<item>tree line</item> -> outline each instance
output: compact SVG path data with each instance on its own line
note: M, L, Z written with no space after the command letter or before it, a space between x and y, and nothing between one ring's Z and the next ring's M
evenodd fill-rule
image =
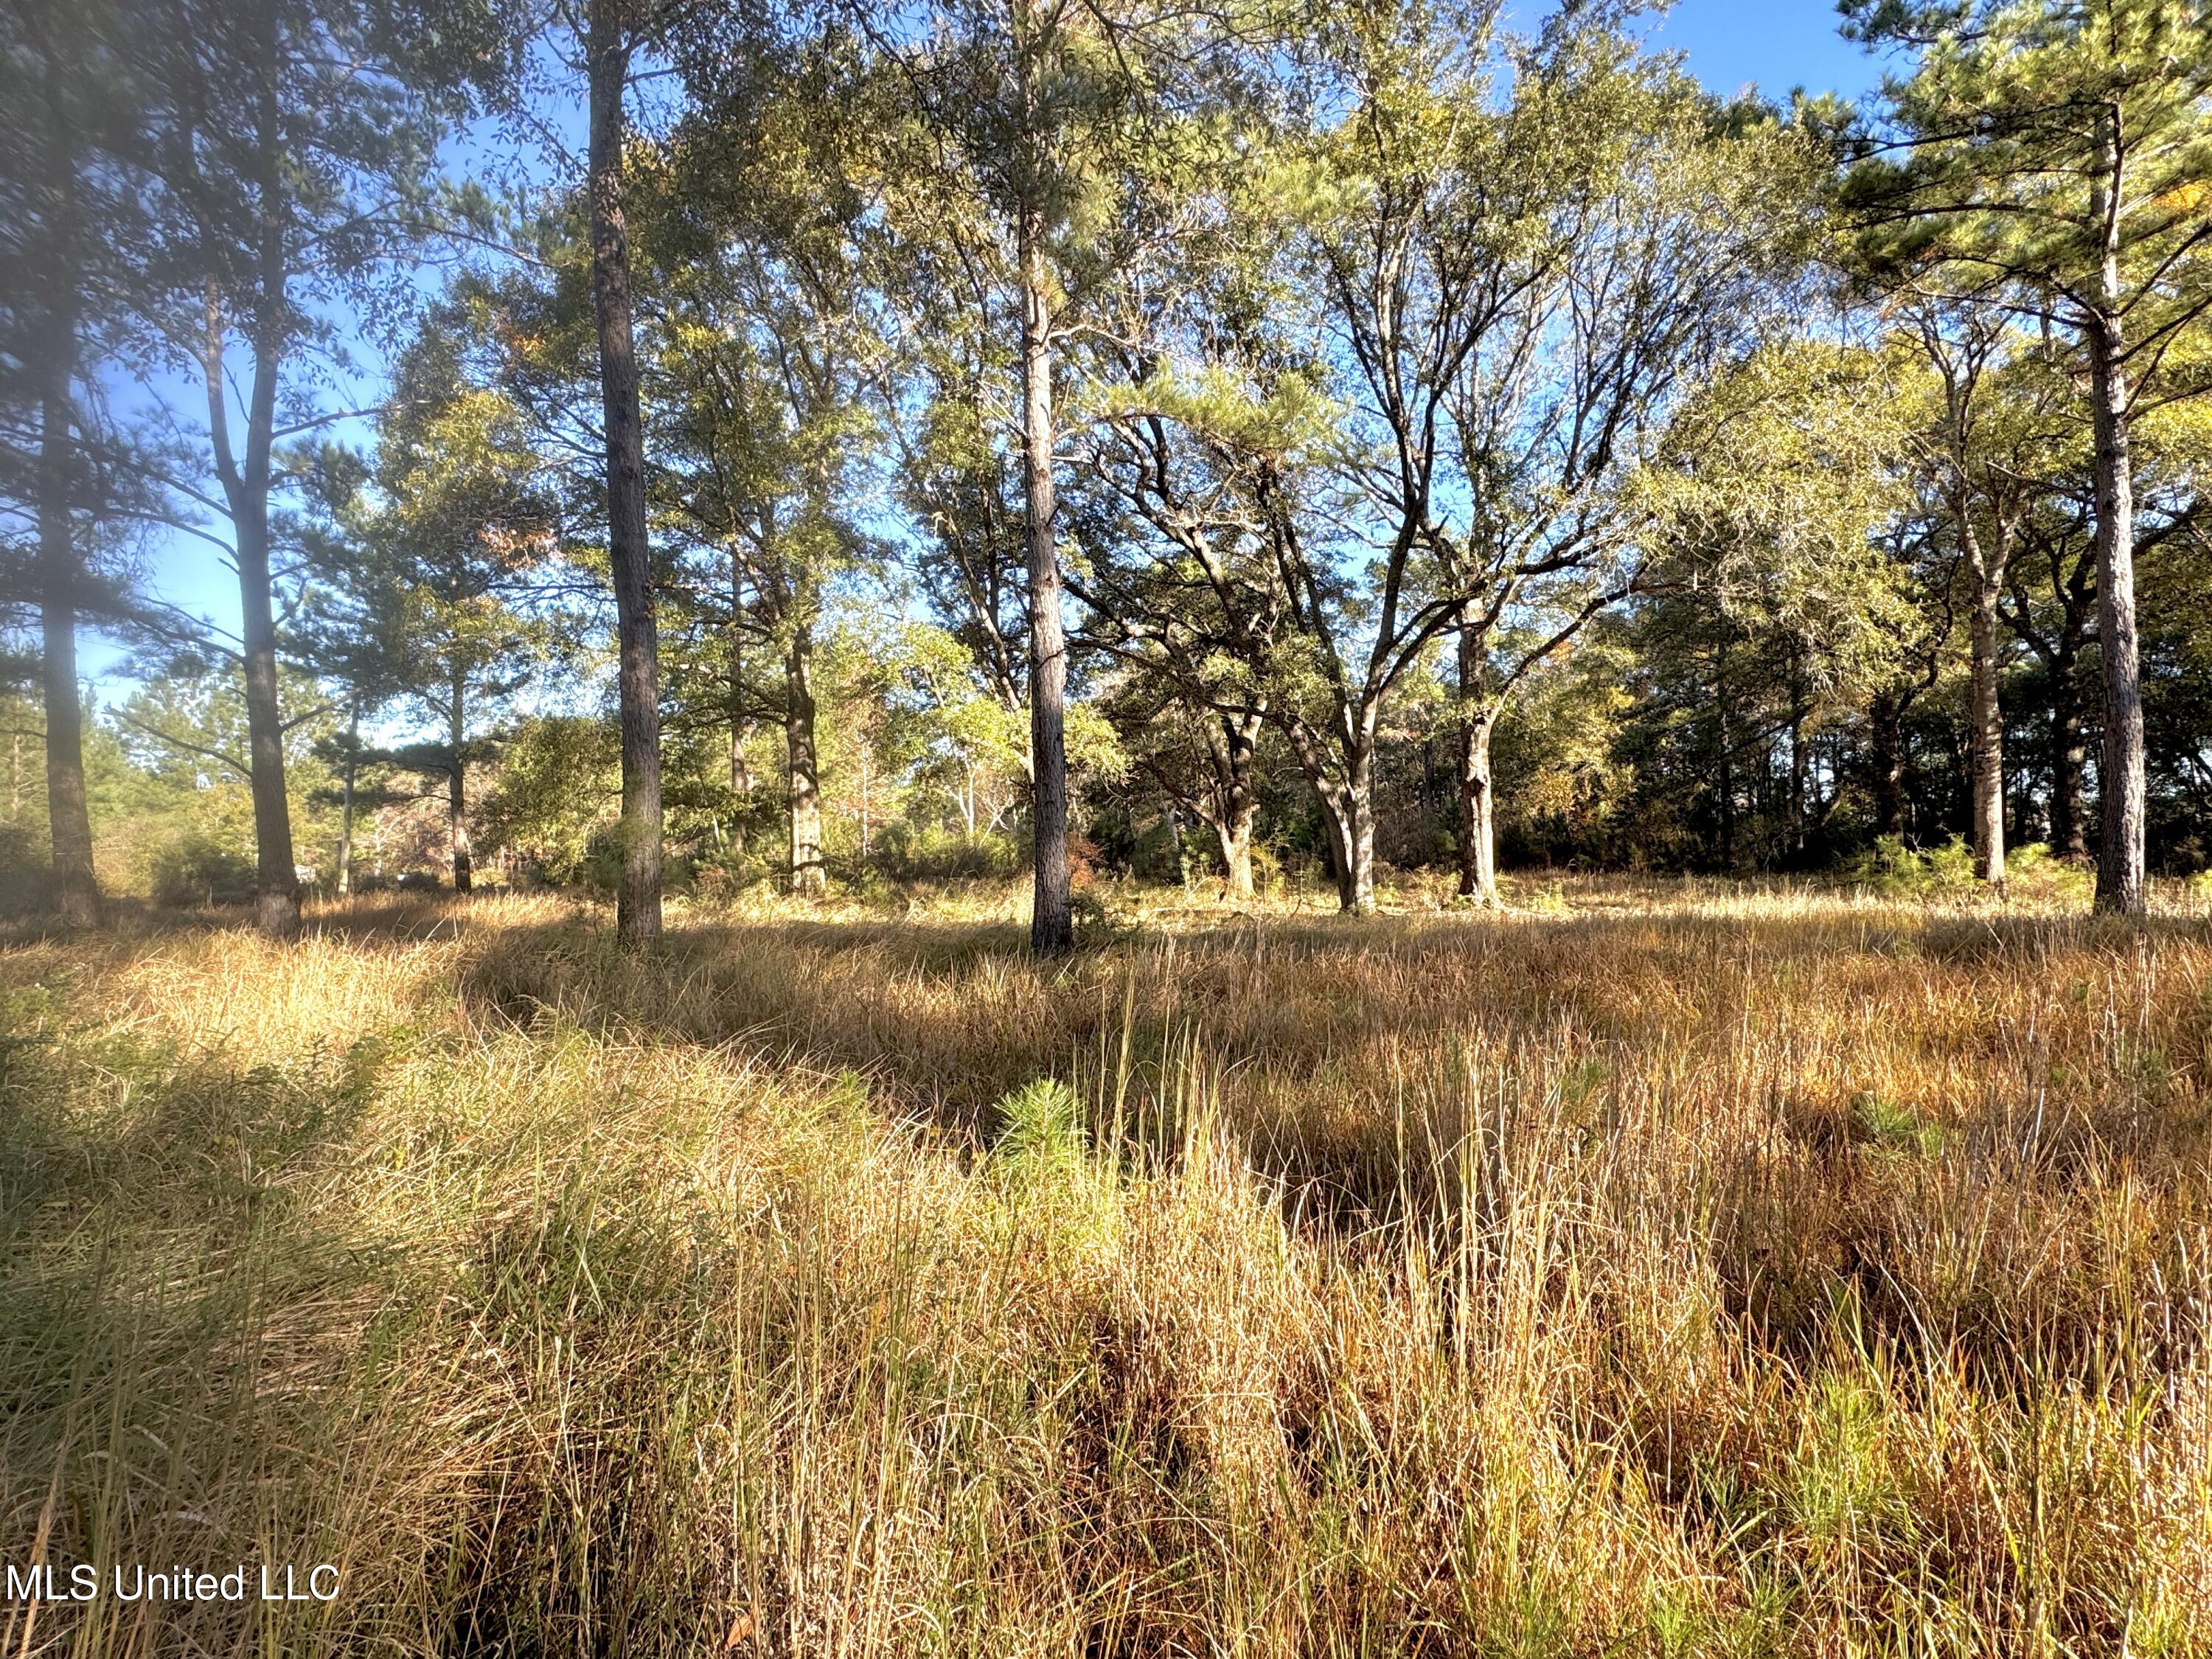
M1074 874L1096 860L1212 872L1240 897L1270 860L1311 854L1348 912L1375 908L1379 865L1449 864L1470 902L1497 903L1499 854L1665 867L1811 867L1963 840L1980 880L2002 886L2008 837L2094 864L2098 908L2140 913L2149 866L2203 863L2212 705L2195 621L2212 584L2200 506L2212 222L2212 22L2179 0L1849 0L1841 25L1892 70L1875 97L1717 98L1647 42L1633 7L1565 7L1533 23L1492 3L981 0L922 4L477 0L35 0L7 17L0 494L11 673L37 696L51 880L67 922L100 916L76 629L130 641L141 690L90 723L94 744L247 792L259 923L287 935L301 916L295 809L338 815L333 879L350 879L356 812L434 797L452 884L468 890L480 846L606 880L626 947L659 933L664 884L762 865L801 895L944 831L975 861L1024 850L1038 951L1073 943ZM234 637L154 598L146 562L192 546L235 568L242 624Z

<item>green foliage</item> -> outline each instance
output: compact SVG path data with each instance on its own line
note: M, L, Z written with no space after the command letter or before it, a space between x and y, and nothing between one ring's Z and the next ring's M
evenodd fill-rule
M523 721L503 744L494 790L480 808L478 823L487 843L512 847L543 878L558 882L585 878L593 857L608 865L612 855L603 844L618 815L620 793L618 734L609 720L581 716L544 716Z
M179 907L243 902L253 894L255 870L249 849L241 851L239 842L219 840L202 830L186 829L155 850L149 863L151 896L157 903Z
M1880 892L1902 896L1958 895L1972 892L1979 886L1972 850L1962 838L1955 836L1936 847L1921 850L1907 847L1899 836L1882 836L1844 865L1844 878Z

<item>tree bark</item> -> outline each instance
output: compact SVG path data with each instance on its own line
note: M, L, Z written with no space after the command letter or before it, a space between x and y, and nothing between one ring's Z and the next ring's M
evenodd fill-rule
M1902 837L1905 829L1903 780L1904 764L1901 700L1894 691L1886 690L1876 694L1869 710L1878 836Z
M2060 856L2073 860L2087 859L2086 794L2087 749L2082 706L2075 674L2081 645L2078 628L2063 633L2050 668L2051 684L2050 715L2052 751L2051 843Z
M255 151L260 214L258 284L252 335L253 378L248 402L246 454L234 459L228 438L222 315L216 289L209 289L204 369L213 440L234 531L234 552L240 586L242 665L256 836L258 926L269 938L290 939L298 933L301 913L287 793L271 587L269 512L278 374L286 342L285 295L289 263L283 205L282 131L274 88L281 47L276 7L264 8L262 91L257 108Z
M1464 717L1462 722L1459 788L1462 831L1460 848L1459 895L1486 909L1498 907L1495 857L1495 807L1491 757L1492 740L1498 709L1485 704Z
M790 856L788 874L790 891L803 896L820 896L825 890L816 726L817 705L811 687L811 629L802 622L793 629L786 663L786 722Z
M346 758L343 775L341 827L337 850L335 886L338 896L348 896L351 890L350 869L352 851L360 703L356 697L349 711Z
M300 909L285 775L267 530L266 489L246 492L234 517L243 622L244 686L249 737L250 775L256 828L258 918L260 931L271 938L289 939L299 932Z
M661 933L663 845L657 633L645 507L641 426L623 179L623 98L629 55L618 0L590 0L586 47L590 85L588 185L594 307L598 336L606 455L609 547L617 627L622 781L622 866L617 891L618 945L634 951Z
M2099 310L2085 320L2093 394L2099 623L2106 704L2100 783L2100 854L2094 905L2099 911L2139 916L2145 908L2146 789L2143 721L2134 580L2130 398L2124 364L2117 252L2120 163L2116 111L2106 115L2100 182L2092 213L2105 223Z
M1715 677L1716 761L1715 770L1717 866L1723 873L1734 873L1736 861L1735 787L1732 735L1729 724L1729 641L1724 634L1716 645Z
M1457 793L1461 813L1458 890L1460 896L1486 908L1498 906L1495 862L1494 799L1491 771L1491 739L1499 709L1486 696L1487 630L1474 621L1474 606L1471 601L1463 610L1456 642L1460 704Z
M101 902L94 869L82 745L82 713L76 671L76 592L78 575L70 510L70 381L74 374L74 295L57 295L56 303L66 314L49 319L51 355L41 399L39 517L46 769L52 853L60 920L70 928L97 927Z
M1250 900L1255 892L1251 841L1256 811L1254 771L1261 715L1224 714L1209 736L1217 775L1218 806L1212 820L1224 864L1225 896L1234 900Z
M1073 947L1068 854L1068 799L1065 750L1066 651L1056 545L1056 506L1053 459L1055 441L1049 319L1041 210L1025 203L1021 213L1019 258L1023 295L1022 341L1024 494L1030 634L1030 695L1034 896L1030 939L1033 951L1044 955L1062 954Z
M449 844L453 887L457 895L472 892L472 848L465 823L466 796L465 748L465 726L463 677L457 669L453 678L448 732L451 763L448 772L448 815Z
M1375 818L1372 790L1371 752L1358 756L1342 789L1343 833L1347 855L1340 868L1340 904L1344 913L1365 916L1375 913L1374 862Z
M472 891L472 847L465 823L465 785L464 767L457 761L448 774L449 840L454 892L465 895Z
M2101 911L2138 915L2144 910L2146 787L2142 702L2132 555L2132 488L2127 397L2117 319L2100 319L2090 331L2098 514L2099 644L2103 668L2106 714L2100 769L2100 848L2095 908Z
M1785 842L1787 860L1793 867L1802 863L1808 840L1808 747L1804 726L1813 708L1804 672L1802 642L1793 640L1790 648L1788 733L1790 752Z
M1972 834L1978 878L2002 896L2005 884L2005 850L2002 726L1998 690L1998 625L2007 561L2002 542L1992 550L1979 534L1966 501L1959 498L1952 504L1971 586L1969 742L1972 794Z
M731 833L732 848L741 857L746 850L745 817L753 784L744 746L753 727L745 708L743 683L743 647L739 618L742 608L742 568L739 556L733 549L731 558L731 612L730 637L731 663L727 685L728 757L729 787L736 803Z

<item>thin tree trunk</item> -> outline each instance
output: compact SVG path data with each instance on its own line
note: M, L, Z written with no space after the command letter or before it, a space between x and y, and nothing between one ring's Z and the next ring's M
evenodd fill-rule
M1716 687L1714 705L1717 732L1715 775L1717 816L1717 866L1723 873L1733 873L1736 860L1735 790L1732 738L1729 727L1729 689L1728 682L1729 640L1724 633L1716 647Z
M617 940L623 949L636 949L661 933L663 844L657 634L645 508L641 425L623 182L623 96L630 51L623 32L621 0L591 0L586 47L590 87L588 188L592 258L592 289L599 343L606 453L609 544L617 623L622 780L622 867L617 892Z
M1998 691L1998 627L2006 563L2002 544L1992 552L1981 537L1965 500L1954 501L1954 514L1964 552L1971 588L1969 737L1972 790L1972 840L1976 852L1978 877L2002 896L2005 884L2005 850L2002 727Z
M1073 946L1068 854L1068 799L1065 751L1066 649L1057 561L1053 457L1055 441L1048 308L1041 209L1024 204L1019 253L1024 301L1021 333L1025 500L1030 621L1034 896L1030 938L1033 951L1048 955L1063 953Z
M2106 696L2100 804L2100 838L2095 907L2099 911L2141 915L2145 907L2146 788L2143 726L2134 580L2130 400L2118 303L2117 226L2118 140L2115 115L2106 118L2105 170L2093 212L2107 224L2101 272L2101 313L2089 318L2086 333L2092 375L2100 647Z
M1789 759L1784 848L1785 862L1793 866L1801 861L1807 839L1808 748L1804 726L1810 712L1810 701L1804 675L1802 642L1793 639L1790 647L1788 725Z
M745 852L745 817L754 784L744 748L751 732L751 722L745 712L743 686L743 647L738 620L742 602L742 569L738 554L733 550L731 560L731 664L728 683L727 714L729 727L728 767L729 786L736 803L731 830L732 848L741 857Z
M271 586L269 514L278 374L286 338L284 307L288 264L279 155L282 137L274 88L275 65L281 50L275 6L262 9L265 34L258 43L266 71L258 106L255 156L261 217L258 301L252 329L253 378L247 408L246 449L241 462L234 462L229 443L222 325L216 289L209 288L204 369L213 439L234 528L234 552L240 586L242 665L256 838L258 926L269 938L290 939L300 930L300 904L287 793Z
M2096 908L2103 911L2139 915L2144 908L2146 781L2132 550L2132 487L2124 366L2118 360L2118 325L2111 324L2108 340L2104 326L2091 330L2095 434L2100 626L2099 643L2104 673L2106 715L2100 769L2100 835Z
M268 549L265 493L256 493L235 522L243 618L244 684L249 738L251 784L256 827L258 916L260 931L273 938L291 938L299 931L300 910L286 783Z
M94 927L100 921L100 900L94 868L82 744L82 719L76 668L77 563L70 513L70 398L75 333L74 317L49 319L52 353L42 396L39 516L46 766L52 853L60 920L68 927ZM73 310L73 299L58 295L58 302Z
M337 857L336 892L342 897L351 894L350 872L358 747L359 698L352 702L349 714L345 763L343 775L341 829Z
M454 891L459 895L472 892L472 847L466 825L465 769L457 763L448 773L449 839Z
M449 716L449 741L451 764L448 772L449 843L453 886L456 894L467 894L472 890L472 849L466 825L465 738L465 728L464 691L460 675L456 672L451 689L453 699Z
M2051 663L2051 725L2052 753L2051 843L2060 856L2073 860L2087 859L2086 794L2087 748L2081 700L2075 676L2081 644L2078 628L2063 632Z
M794 628L787 657L786 723L790 844L789 886L794 895L819 896L825 890L816 730L816 702L811 690L811 629L803 623Z
M1870 739L1876 810L1877 835L1901 837L1905 830L1904 759L1902 730L1903 711L1901 699L1892 690L1876 693L1869 709Z

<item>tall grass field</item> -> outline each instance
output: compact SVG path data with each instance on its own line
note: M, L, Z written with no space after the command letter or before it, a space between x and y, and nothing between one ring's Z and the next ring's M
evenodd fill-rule
M1176 903L1117 907L1066 964L1027 956L1012 890L889 908L690 911L650 959L618 959L605 914L555 898L368 902L322 910L294 948L216 919L151 918L90 939L10 935L0 963L0 1563L57 1567L64 1594L0 1601L3 1655L1236 1656L2193 1656L2212 1651L2212 924L2178 911L2136 925L1838 892L1585 880L1528 893L1504 916L1412 911L1365 921ZM120 1596L113 1567L330 1567L328 1599ZM100 1595L67 1599L76 1564L101 1575Z

